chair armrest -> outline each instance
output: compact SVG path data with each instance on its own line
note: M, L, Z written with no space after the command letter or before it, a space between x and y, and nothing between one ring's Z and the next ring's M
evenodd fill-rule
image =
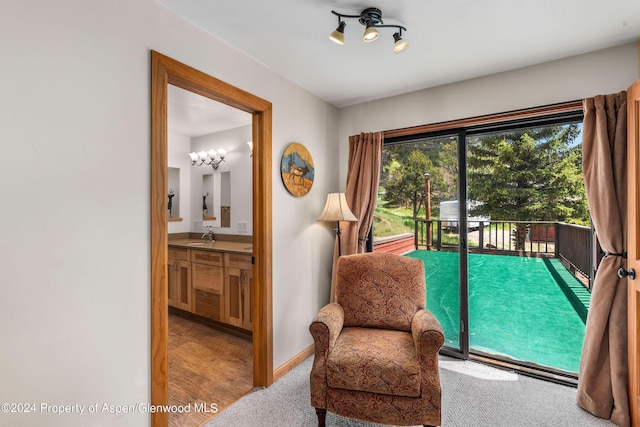
M441 425L441 388L439 376L438 359L438 353L444 342L445 337L441 325L432 313L424 309L416 312L412 320L411 328L414 342L420 365L421 379L421 393L424 411L422 415L424 425Z
M411 324L412 334L416 350L422 364L424 357L437 359L438 352L443 345L445 337L441 325L432 313L427 310L423 309L417 311L414 316Z
M318 357L318 352L326 354L333 346L343 327L344 319L344 312L342 307L336 303L330 303L322 308L315 317L310 326L310 332L314 338L316 355Z
M318 409L327 409L327 395L326 364L329 351L335 343L343 327L344 319L344 312L342 307L336 303L331 303L322 308L316 315L309 328L315 343L315 354L312 369L310 375L311 405Z

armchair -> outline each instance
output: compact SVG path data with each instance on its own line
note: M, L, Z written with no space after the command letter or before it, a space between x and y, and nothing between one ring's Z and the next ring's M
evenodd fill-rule
M426 298L424 267L422 261L387 253L366 253L339 257L337 267L336 302L325 306L318 313L309 328L315 342L315 355L310 377L311 403L316 409L319 427L324 427L327 410L346 417L385 424L439 426L441 421L441 391L438 368L438 352L444 342L444 334L438 320L425 308Z

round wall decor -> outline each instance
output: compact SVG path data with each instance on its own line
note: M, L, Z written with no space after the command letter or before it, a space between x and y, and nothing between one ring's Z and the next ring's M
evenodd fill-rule
M299 143L291 143L285 149L282 157L280 170L283 183L286 189L294 196L299 197L306 195L310 190L314 181L314 166L312 158L305 146Z

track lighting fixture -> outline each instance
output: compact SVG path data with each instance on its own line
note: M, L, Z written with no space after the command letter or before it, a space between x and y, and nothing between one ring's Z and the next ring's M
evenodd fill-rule
M341 14L332 10L332 13L338 17L338 26L336 30L332 32L329 38L336 43L342 45L344 44L344 30L347 24L342 18L353 18L358 19L359 23L366 27L363 37L363 42L372 42L379 38L378 28L391 27L399 30L393 34L394 42L394 53L399 53L409 47L408 43L402 39L402 31L408 31L405 27L398 25L388 25L383 23L381 10L377 8L366 8L358 15L351 15Z

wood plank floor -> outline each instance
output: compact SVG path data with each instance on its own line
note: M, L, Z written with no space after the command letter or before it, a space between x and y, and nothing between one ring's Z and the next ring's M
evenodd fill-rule
M208 408L214 403L219 413L253 388L253 376L252 369L253 359L252 344L249 339L229 334L206 325L183 318L174 314L169 314L169 366L168 370L169 386L169 405L191 405L191 413L169 413L169 427L199 426L217 414L210 412L194 411L194 404L203 404Z

